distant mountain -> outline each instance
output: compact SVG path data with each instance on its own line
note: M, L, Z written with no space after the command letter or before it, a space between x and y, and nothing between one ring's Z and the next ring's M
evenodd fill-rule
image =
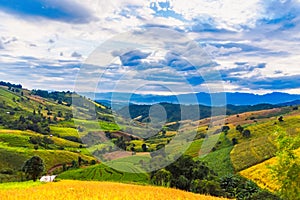
M279 106L293 106L300 105L300 100L296 100L294 101L288 102L277 104Z
M261 95L254 94L248 93L215 93L211 94L207 93L183 94L177 96L173 95L164 96L160 95L145 95L139 94L119 93L114 93L95 93L97 94L89 93L82 94L93 99L100 102L105 102L109 104L113 101L113 107L118 108L131 104L152 104L164 102L178 104L178 103L187 105L192 104L198 104L210 106L222 106L230 104L231 105L246 105L269 104L280 104L288 102L292 102L300 99L300 95L294 94L283 93L275 92L267 94ZM213 98L213 103L211 102ZM195 101L192 100L195 99Z
M225 115L223 114L230 115L237 114L252 111L256 111L269 109L282 107L283 106L269 104L245 105L240 106L232 105L214 107L201 105L184 105L168 103L160 103L154 105L159 105L163 107L166 113L166 121L169 122L184 120L188 119L195 120L211 117L212 115L216 116L221 115ZM141 105L131 104L128 106L126 106L117 111L117 113L126 118L133 119L139 117L139 121L147 122L149 119L149 115L152 105ZM159 112L151 114L157 117L162 114L157 110L153 112ZM200 116L198 112L195 111L200 111Z

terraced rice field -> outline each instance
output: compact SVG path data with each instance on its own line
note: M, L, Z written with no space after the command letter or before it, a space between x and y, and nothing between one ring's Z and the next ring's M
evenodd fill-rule
M86 200L90 199L113 200L151 200L155 199L160 200L160 199L169 200L215 200L224 199L210 196L196 194L174 189L159 187L149 186L145 186L126 184L106 182L101 182L73 181L61 181L59 182L49 183L35 186L22 188L17 188L19 183L16 183L15 188L13 187L2 189L0 183L0 193L1 199L6 200L20 200L18 199L27 200L68 200L81 199Z
M120 163L111 164L115 167L113 168L112 168L103 164L101 164L85 168L82 168L74 170L70 170L63 173L59 175L59 179L64 179L85 180L108 181L125 182L129 182L127 183L133 182L148 183L149 181L149 175L145 173L144 174L141 170L130 163L126 163L118 162ZM123 169L121 168L126 167L126 173L122 170L117 170L119 169Z

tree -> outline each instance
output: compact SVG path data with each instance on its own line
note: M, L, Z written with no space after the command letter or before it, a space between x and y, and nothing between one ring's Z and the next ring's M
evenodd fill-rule
M251 134L250 130L244 130L242 133L243 137L249 138L251 135Z
M42 140L43 143L47 145L50 144L54 144L54 141L50 138L48 136L44 136Z
M236 138L232 138L232 145L234 145L238 144L238 140Z
M226 194L226 197L233 198L235 198L239 200L253 200L252 196L260 191L259 187L253 182L242 177L238 175L232 175L230 174L225 176L220 179L220 185L222 189Z
M66 171L67 169L67 164L65 163L63 163L63 171Z
M236 128L236 130L240 132L241 133L242 133L244 129L241 125L237 125Z
M41 137L37 136L32 136L29 138L29 142L35 145L43 143L42 142L42 141Z
M146 152L148 148L146 144L144 142L142 145L142 149L145 153Z
M175 184L175 187L180 189L188 191L190 186L190 182L184 175L180 175Z
M256 193L251 196L252 200L262 200L260 199L267 200L282 200L279 197L266 190L261 190L263 191L260 191Z
M26 120L23 115L20 115L19 120L19 122L24 123L26 122Z
M117 139L115 142L116 146L117 146L121 149L126 150L126 148L127 146L123 136L122 136L118 138Z
M230 129L230 127L228 126L223 126L221 130L223 132L228 132Z
M171 164L164 169L168 170L172 175L172 177L170 182L170 186L185 190L191 190L192 186L193 180L197 180L202 181L206 180L208 181L212 180L216 180L217 174L207 166L204 162L200 161L194 161L192 157L191 156L183 155L177 159L177 161Z
M96 164L96 160L91 160L90 164L91 162L91 165L95 165Z
M164 186L169 186L170 184L170 182L172 175L168 170L164 169L161 169L155 173L152 179L153 183L157 185Z
M61 111L58 111L58 112L57 116L60 117L64 116L63 115Z
M296 107L293 107L293 110L298 110L298 106L294 106Z
M74 159L72 162L72 166L73 168L77 168L78 166L76 161Z
M166 130L164 128L161 132L163 137L167 136L166 135Z
M22 169L22 171L28 176L26 177L31 177L33 181L36 181L38 177L44 170L45 169L43 160L39 157L37 156L33 156L33 157L26 161L23 166Z
M78 160L78 165L81 166L81 165L83 161L83 160L79 155Z
M287 199L300 200L300 177L299 179L300 171L300 159L294 151L299 143L300 138L294 138L287 136L285 131L278 129L276 133L277 135L278 150L276 154L277 160L276 164L270 167L273 178L279 186L279 194L282 199Z

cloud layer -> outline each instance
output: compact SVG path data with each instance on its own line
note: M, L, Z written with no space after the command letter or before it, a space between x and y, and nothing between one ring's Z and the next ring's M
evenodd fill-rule
M211 62L199 64L196 56L187 56L197 54L188 42L179 44L181 38L176 38L173 34L159 33L157 38L148 38L147 43L155 45L156 40L163 40L165 50L144 48L142 45L125 49L125 40L121 46L117 41L112 48L113 52L111 65L103 66L93 63L92 70L110 66L103 77L104 81L98 89L105 91L116 89L114 83L123 77L123 87L116 88L121 91L126 91L126 85L141 85L140 93L157 93L166 91L163 86L172 85L180 88L183 79L195 91L206 91L210 88L221 89L217 85L223 85L226 91L232 91L262 93L277 91L296 93L300 93L300 69L298 65L300 58L300 0L281 0L267 1L259 0L242 2L231 0L190 0L186 2L178 0L152 0L148 1L130 0L121 0L110 2L102 0L73 1L69 0L46 0L10 1L0 0L0 14L1 20L0 33L0 58L1 62L0 75L4 81L19 82L30 88L38 88L68 90L74 89L76 77L81 65L86 62L91 54L99 46L109 39L121 37L126 32L144 30L156 28L168 28L195 42L209 56ZM222 80L209 79L212 75L200 75L194 68L199 68L219 73ZM181 87L178 92L184 93L185 87ZM86 90L94 90L87 84ZM178 45L178 49L167 47ZM124 74L128 75L125 83ZM178 72L183 78L179 79Z

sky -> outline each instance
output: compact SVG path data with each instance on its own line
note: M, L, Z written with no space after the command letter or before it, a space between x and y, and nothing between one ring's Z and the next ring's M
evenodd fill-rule
M300 0L255 0L247 1L227 0L160 0L114 0L113 2L101 0L0 0L0 80L18 83L29 89L64 90L75 90L103 92L123 92L149 94L174 94L194 92L245 92L259 94L274 92L283 92L300 94Z

